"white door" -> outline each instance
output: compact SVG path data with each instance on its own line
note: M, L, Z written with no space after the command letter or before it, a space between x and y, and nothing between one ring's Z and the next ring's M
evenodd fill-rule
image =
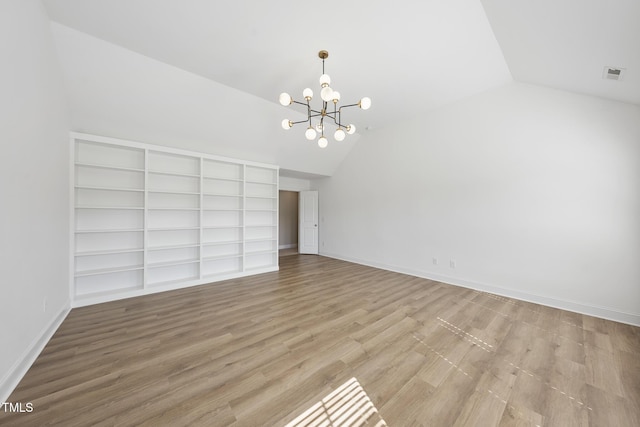
M300 191L299 196L299 237L298 252L304 254L318 254L318 203L318 191Z

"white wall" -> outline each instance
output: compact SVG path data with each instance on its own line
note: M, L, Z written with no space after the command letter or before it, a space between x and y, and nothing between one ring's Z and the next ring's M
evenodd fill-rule
M306 179L287 177L279 176L279 187L281 190L294 191L303 191L311 189L311 180Z
M332 177L318 181L321 201L321 254L378 266L639 325L640 321L640 107L516 83L468 99L398 126L366 134Z
M3 64L0 69L0 198L2 205L0 212L0 346L0 402L5 400L66 314L69 306L69 181L69 149L67 108L63 95L62 80L56 57L48 18L39 0L3 0L0 4L0 56Z
M304 139L304 125L299 125L287 131L281 129L281 121L286 118L299 121L302 116L293 108L285 108L277 102L278 94L287 88L275 88L272 102L259 98L104 41L54 22L53 29L70 103L72 129L76 131L162 145L245 160L276 164L285 169L330 176L358 139L359 135L352 135L340 144L332 144L320 153L317 144ZM258 75L260 65L255 64Z

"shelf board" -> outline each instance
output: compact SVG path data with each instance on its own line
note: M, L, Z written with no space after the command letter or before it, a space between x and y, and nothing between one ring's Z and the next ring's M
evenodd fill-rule
M171 261L167 261L154 263L149 263L147 264L147 268L155 268L171 266L180 265L199 263L199 258L195 259L187 259Z
M126 266L114 267L99 269L80 271L75 272L74 275L76 277L80 277L98 275L113 273L120 272L138 270L143 270L144 266L142 265L135 265L131 266Z
M121 249L107 250L93 251L77 252L73 255L76 257L103 255L117 254L130 253L142 252L145 250L142 248L136 248L134 249Z
M241 225L230 225L226 226L204 226L201 228L206 229L234 229L243 228L243 226Z
M243 197L242 194L228 194L218 193L202 192L203 196L225 197L230 197L239 198Z
M246 212L275 212L278 210L274 209L245 209Z
M144 210L144 207L122 206L93 206L83 205L82 205L75 206L75 209L90 209L111 210Z
M150 232L163 231L168 231L189 230L198 230L201 228L197 226L194 227L173 227L153 228L149 228L146 230Z
M232 241L224 241L208 242L204 242L203 241L202 246L217 246L229 244L241 244L244 242L241 240L234 240Z
M274 186L278 184L274 182L268 182L252 180L245 180L246 183L257 184L268 185L272 185Z
M237 182L243 182L243 179L241 178L231 178L221 177L209 176L203 175L204 180L205 179L214 180L224 181Z
M107 187L93 186L74 185L76 189L94 190L113 191L134 192L142 192L146 191L144 189L132 188Z
M267 196L249 195L244 196L247 198L264 199L277 199L277 197L275 196Z
M177 210L188 211L200 211L200 208L195 208L175 207L148 207L147 210L169 210L173 211Z
M272 224L248 224L244 227L250 228L248 227L275 227L278 225Z
M227 259L231 259L236 258L240 259L244 256L241 254L227 254L225 255L219 255L203 257L202 260L203 262L207 261L211 261Z
M148 193L169 194L193 195L199 195L202 193L198 192L179 191L175 190L164 190L148 189L147 191Z
M76 235L77 234L88 233L110 233L131 232L142 232L145 230L140 228L141 229L138 228L134 229L103 229L81 230L75 230Z
M275 238L256 238L254 239L245 239L245 243L266 242L264 241L277 241L277 239Z
M152 174L163 175L174 176L189 177L196 178L200 178L201 175L199 173L197 174L192 174L176 172L167 171L153 170L148 170L148 173Z
M207 208L203 208L203 211L219 211L230 212L241 211L244 209L217 209Z
M89 167L106 169L117 170L129 171L140 172L144 172L144 168L140 169L141 168L134 168L118 166L106 165L92 163L80 162L75 162L75 166Z
M147 251L156 251L173 249L192 248L196 248L200 246L200 244L198 243L192 243L192 244L170 245L161 246L149 247L148 246Z
M254 255L267 254L274 254L278 252L277 250L264 250L260 251L257 251L245 252L245 255L250 256Z

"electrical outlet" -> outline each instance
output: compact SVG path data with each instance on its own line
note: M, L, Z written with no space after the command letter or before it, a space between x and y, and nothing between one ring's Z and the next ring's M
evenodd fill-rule
M450 260L450 268L455 269L456 267L456 261L454 260Z

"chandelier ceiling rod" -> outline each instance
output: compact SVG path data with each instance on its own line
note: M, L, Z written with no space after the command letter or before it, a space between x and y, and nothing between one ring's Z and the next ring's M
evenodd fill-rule
M366 111L371 105L371 100L367 97L362 98L358 103L343 105L339 107L337 105L340 100L340 93L333 90L330 86L330 78L325 72L325 60L329 55L326 50L322 50L317 54L322 60L322 69L323 73L319 80L321 87L320 95L322 99L322 105L321 110L312 109L310 102L313 97L313 91L309 88L304 89L303 96L306 102L295 101L288 93L281 93L279 97L279 102L284 106L288 106L294 103L307 107L307 119L295 122L287 119L282 121L282 127L286 130L290 129L293 125L308 122L309 126L305 132L305 137L309 140L314 140L318 131L321 135L318 140L318 144L321 148L325 148L328 144L328 139L324 136L325 124L325 118L328 118L326 122L332 120L337 129L334 134L334 138L338 141L343 141L346 135L355 133L355 125L351 124L346 125L342 124L341 119L342 109L357 106ZM314 128L312 119L320 117L318 124ZM333 111L328 110L329 103L333 103Z

